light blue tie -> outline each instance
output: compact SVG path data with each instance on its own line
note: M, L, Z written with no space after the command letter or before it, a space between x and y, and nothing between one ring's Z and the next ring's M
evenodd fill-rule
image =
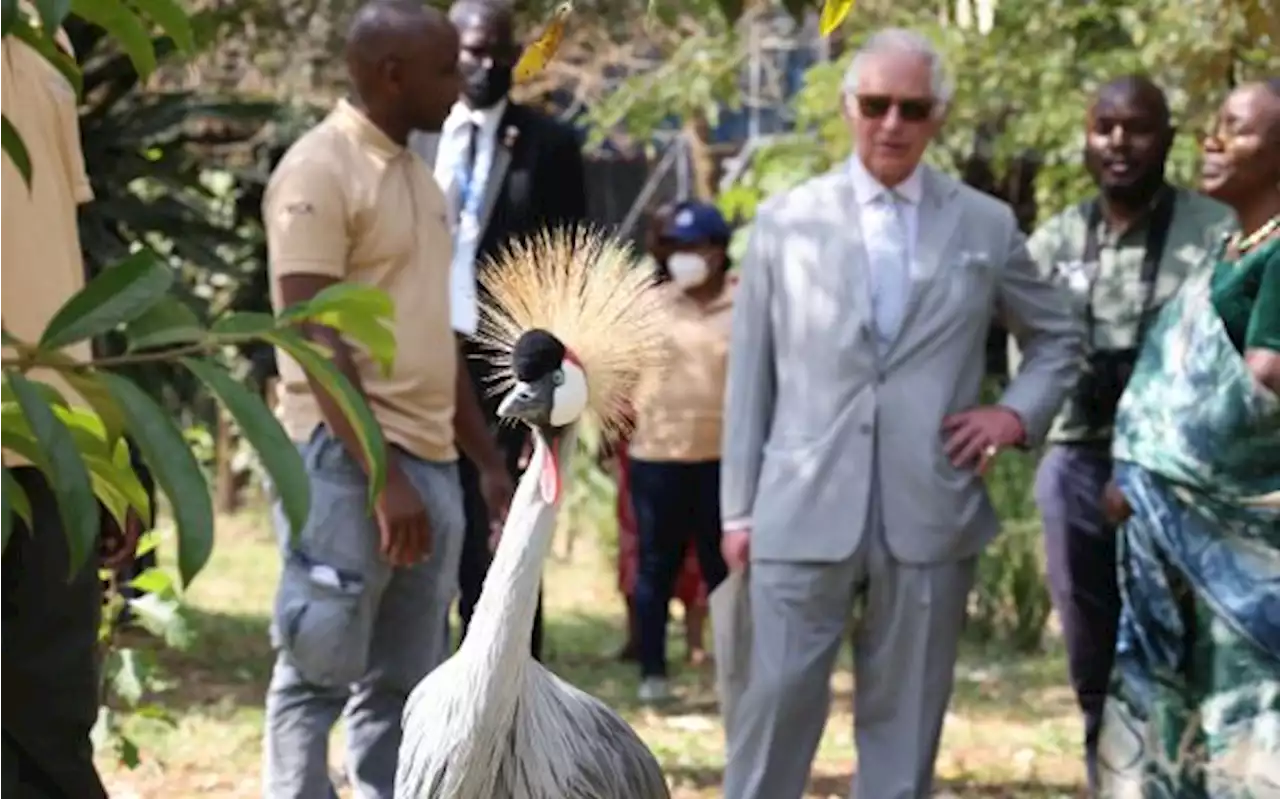
M877 197L872 207L874 223L871 230L866 232L870 271L871 299L876 328L878 350L882 357L897 336L902 321L909 284L909 267L907 229L902 212L902 200L895 192L885 191Z

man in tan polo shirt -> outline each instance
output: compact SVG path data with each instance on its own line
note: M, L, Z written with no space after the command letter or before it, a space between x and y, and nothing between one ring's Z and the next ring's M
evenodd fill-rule
M278 415L301 451L312 480L312 516L295 537L277 508L277 526L283 561L272 628L277 657L266 699L265 795L274 799L310 799L334 795L328 772L328 740L333 723L346 710L349 777L360 797L392 799L403 706L409 692L448 652L447 613L454 595L464 524L455 439L485 474L486 497L499 521L506 511L512 483L483 419L451 329L449 307L450 238L444 197L425 162L404 146L411 129L438 130L458 94L457 34L443 15L412 0L378 0L356 12L345 52L353 94L293 145L275 170L264 199L273 303L279 308L308 299L327 286L351 280L385 290L395 302L396 361L389 375L328 328L312 329L311 338L333 352L333 362L366 397L388 442L388 480L372 518L366 509L367 476L353 432L334 402L284 352L277 352L280 374Z
M35 468L6 454L5 467L27 496L32 511L32 530L18 519L3 555L3 796L21 799L62 796L89 799L107 796L94 765L90 734L98 713L97 632L101 609L101 587L92 560L68 582L69 555L57 503L45 477ZM26 44L11 36L3 39L3 110L24 141L33 169L30 189L6 153L3 157L3 327L20 340L35 341L59 307L85 284L76 218L77 205L93 199L81 150L76 100L72 87L51 64ZM32 372L29 376L53 384L73 403L79 399L55 374ZM92 356L88 341L66 348L69 355L86 360ZM59 30L57 42L70 53L65 35Z
M641 673L640 700L657 702L669 697L665 648L669 604L686 549L692 542L709 592L723 580L728 570L720 551L719 475L723 405L732 302L732 285L726 275L730 228L715 206L697 201L676 205L661 237L670 250L660 269L670 280L672 321L669 334L671 367L637 408L636 426L628 447L630 488L638 536L639 564L635 594Z

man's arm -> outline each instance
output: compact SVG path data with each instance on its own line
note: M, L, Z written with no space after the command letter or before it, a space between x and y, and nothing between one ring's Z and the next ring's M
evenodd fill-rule
M472 383L461 338L458 339L454 425L456 441L465 455L482 471L491 469L505 470L505 461L491 434L478 396Z
M750 235L734 300L726 382L721 469L721 509L724 530L748 530L750 526L765 445L772 423L776 393L776 374L770 310L774 253L770 243L776 241L767 231L767 214L760 214L757 218Z
M1015 412L1021 420L1025 435L1023 446L1034 447L1042 441L1067 394L1074 385L1083 363L1084 347L1082 326L1063 291L1049 280L1045 266L1033 257L1022 234L1011 219L1008 253L998 289L998 309L1007 328L1016 339L1021 356L1019 367L999 403ZM1047 234L1037 238L1037 248L1043 261L1049 243Z
M280 309L309 300L326 288L345 279L350 245L343 191L332 171L321 164L303 161L285 166L274 178L262 203L271 276L279 284ZM342 441L348 452L367 472L370 466L365 460L355 431L338 404L318 380L308 375L308 381L326 426ZM368 398L348 345L334 329L317 324L303 326L303 334L332 353L332 362L367 403Z
M1061 240L1062 215L1058 215L1048 220L1033 231L1026 244L1028 252L1036 268L1037 274L1043 279L1052 281L1055 261ZM1018 342L1014 336L1010 335L1007 342L1007 358L1008 374L1011 376L1017 373L1022 357Z

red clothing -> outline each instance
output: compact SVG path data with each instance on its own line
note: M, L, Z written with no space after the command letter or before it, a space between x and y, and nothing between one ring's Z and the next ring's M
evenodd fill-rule
M618 461L617 500L618 534L618 586L621 593L630 601L634 595L638 569L638 534L630 495L629 464L625 443L617 446ZM693 542L686 548L683 566L677 578L673 596L687 607L706 607L706 590Z

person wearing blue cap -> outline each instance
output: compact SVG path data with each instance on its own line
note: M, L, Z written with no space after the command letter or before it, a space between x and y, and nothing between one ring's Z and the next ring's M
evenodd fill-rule
M673 321L670 328L671 366L636 409L636 422L627 450L627 472L639 542L639 565L634 595L641 671L640 700L655 703L670 697L665 644L670 600L689 545L694 545L708 593L728 574L720 549L719 476L722 411L730 330L733 284L726 274L730 264L727 251L732 229L714 205L692 201L676 204L660 233L655 262L661 279L668 285Z

